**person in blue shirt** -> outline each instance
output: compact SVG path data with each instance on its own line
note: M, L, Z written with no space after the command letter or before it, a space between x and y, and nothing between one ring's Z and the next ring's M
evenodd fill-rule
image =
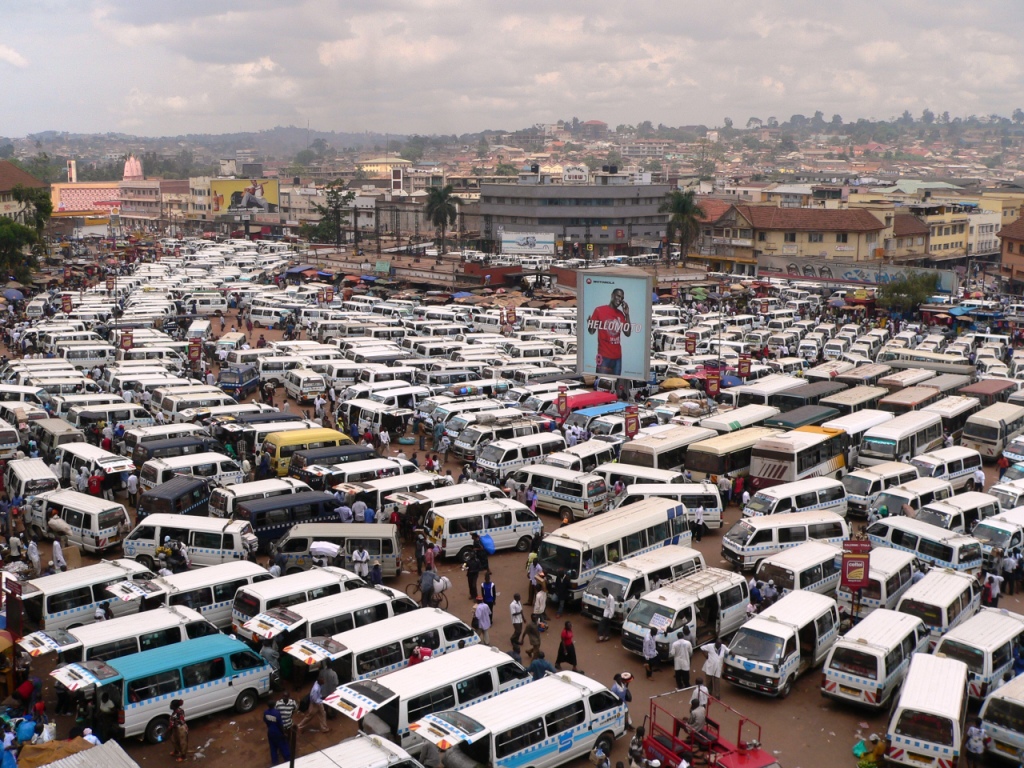
M376 518L375 512L371 507L367 506L364 512L364 523L376 523Z
M383 585L382 571L381 566L379 561L374 561L372 568L369 574L369 579L372 585Z
M273 703L268 702L264 715L264 722L266 726L271 756L271 764L274 765L291 760L290 751L281 713Z
M534 680L539 680L548 673L555 674L556 670L554 666L546 660L545 655L543 651L539 651L536 657L526 669L531 675Z

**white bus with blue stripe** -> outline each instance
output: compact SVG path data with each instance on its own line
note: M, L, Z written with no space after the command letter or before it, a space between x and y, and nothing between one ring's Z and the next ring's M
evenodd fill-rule
M397 743L415 756L422 750L423 742L411 732L410 725L426 715L445 710L457 711L531 682L531 676L519 663L497 648L481 644L458 650L371 680L359 681L340 686L325 699L325 705L332 707L358 723L362 732L382 736Z
M571 599L579 600L590 581L605 565L670 544L691 545L692 537L687 519L687 508L671 499L649 498L616 509L597 516L566 525L548 534L541 543L537 560L551 584L559 573L570 573Z
M326 663L336 672L341 683L347 683L379 677L407 667L414 649L418 647L429 648L435 657L465 647L478 644L480 639L473 629L452 614L436 609L413 610L329 636L312 635L282 648L307 668Z
M1024 749L1024 676L1018 676L989 694L981 708L980 713L984 728L992 739L985 747L988 754L1010 760L1019 760L1021 753Z
M601 683L577 673L561 672L459 711L449 710L428 715L412 725L413 732L445 751L452 751L460 759L453 763L451 754L444 756L447 764L474 764L500 768L554 768L588 755L596 745L609 757L615 740L624 733L626 725L626 705Z
M946 634L936 646L935 653L964 662L968 667L969 674L968 695L973 702L978 703L993 689L1002 683L1004 674L1013 668L1014 654L1024 636L1024 616L1009 611L986 607Z
M929 629L931 650L937 643L946 633L971 617L979 610L982 584L974 576L953 570L934 568L904 593L897 605L898 611L920 618Z
M101 696L106 693L117 706L118 724L116 732L118 740L140 735L153 744L167 740L171 700L181 699L189 720L233 708L240 713L250 712L261 697L271 691L272 665L242 642L223 635L216 634L134 654L107 662L89 661L67 665L51 672L52 676L73 693L80 692L98 708Z
M914 653L928 651L929 639L927 627L916 617L886 609L878 609L854 626L836 642L824 664L821 688L823 696L847 703L860 705L875 709L883 708L899 688L906 674Z
M981 571L983 560L981 542L972 537L912 518L900 516L891 516L872 523L866 530L867 537L873 546L885 546L915 554L918 559L936 567L956 570L974 574Z

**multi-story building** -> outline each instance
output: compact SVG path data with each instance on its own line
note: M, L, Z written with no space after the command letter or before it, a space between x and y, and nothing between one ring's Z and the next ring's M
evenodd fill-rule
M1003 215L1006 209L1002 210L974 210L968 214L968 233L967 254L971 256L993 256L999 252L1000 244L996 233L1001 229Z
M365 160L357 163L357 169L368 176L389 177L394 169L401 169L404 171L410 168L413 164L412 162L396 156L384 156Z
M931 228L917 217L907 213L901 213L893 216L893 226L892 237L887 241L885 254L886 258L898 262L904 262L921 260L929 258L929 240Z
M867 209L782 208L767 206L734 205L714 223L714 238L728 249L724 253L720 248L718 256L724 262L732 261L748 264L763 256L776 256L788 258L814 257L845 261L864 261L882 258L887 225Z
M9 161L0 161L0 216L14 218L20 213L22 205L13 198L13 187L20 185L30 188L45 188L47 185Z
M189 201L187 213L187 220L194 225L189 228L195 231L204 231L206 223L212 221L214 217L212 210L213 205L211 187L211 176L193 177L189 179Z
M1003 278L1008 280L1012 283L1024 283L1024 219L1019 219L999 230L997 237L1001 240L1000 273Z
M906 206L908 210L930 227L929 244L929 251L934 259L946 260L966 256L968 252L968 213L971 209L962 205L923 203Z
M594 257L625 249L633 238L656 241L664 237L667 216L659 210L671 188L666 184L633 184L631 175L626 173L587 173L585 168L569 167L560 179L542 172L521 173L517 184L481 184L480 212L483 222L482 238L486 241L500 241L499 232L552 233L566 254L572 251Z
M783 208L797 208L810 206L814 192L813 186L809 184L785 184L781 183L763 190L763 197L765 201Z

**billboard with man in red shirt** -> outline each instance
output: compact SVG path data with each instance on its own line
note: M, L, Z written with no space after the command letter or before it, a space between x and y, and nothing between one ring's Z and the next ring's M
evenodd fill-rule
M653 278L642 270L623 268L611 270L581 270L578 274L577 292L578 312L578 360L581 373L616 377L644 381L648 381L651 349L650 327Z

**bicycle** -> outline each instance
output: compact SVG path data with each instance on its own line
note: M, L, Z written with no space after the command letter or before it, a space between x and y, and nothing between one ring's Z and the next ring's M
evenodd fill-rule
M430 607L437 608L444 610L448 610L448 600L444 591L435 591L430 598ZM416 600L418 604L422 604L420 583L416 581L407 586L405 591L407 595Z

